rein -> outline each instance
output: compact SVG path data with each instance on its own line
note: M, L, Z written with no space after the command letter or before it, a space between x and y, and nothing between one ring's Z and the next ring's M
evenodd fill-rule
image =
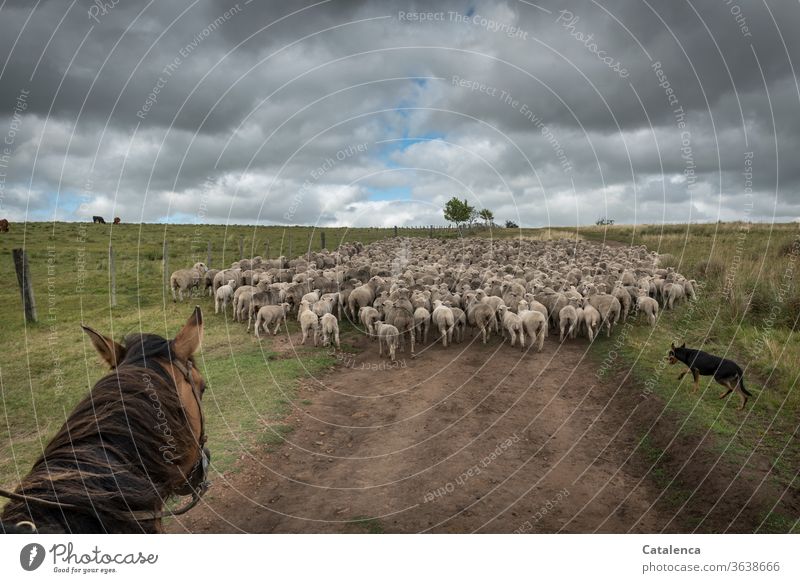
M153 511L126 511L137 521L143 521L158 520L166 517L183 515L196 506L211 484L207 479L209 459L204 446L207 440L203 411L198 393L191 373L192 365L191 360L185 365L177 361L169 361L174 368L178 370L191 387L193 396L197 405L201 424L199 440L200 457L193 467L188 478L190 479L200 472L200 481L198 485L189 484L192 490L190 501L177 509L157 512ZM27 503L33 503L49 507L88 513L92 512L83 507L68 503L59 502L34 496L26 495L0 488L0 497ZM32 532L37 532L35 524L30 521L23 521L16 524L17 527L24 526Z

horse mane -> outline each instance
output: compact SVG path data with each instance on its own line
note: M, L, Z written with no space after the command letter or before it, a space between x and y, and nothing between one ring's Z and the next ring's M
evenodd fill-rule
M40 532L153 532L160 528L160 520L137 521L129 511L158 511L174 491L187 481L180 467L183 457L197 449L197 443L189 425L178 391L155 357L170 361L172 352L170 342L154 334L133 334L124 338L125 357L118 367L98 381L87 396L80 401L15 491L20 494L79 507L75 509L54 507L35 502L11 500L2 511L2 521L14 524L21 521L32 521Z

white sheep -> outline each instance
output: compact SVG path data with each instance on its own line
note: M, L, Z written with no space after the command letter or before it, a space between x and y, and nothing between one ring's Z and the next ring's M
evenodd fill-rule
M559 326L560 332L559 341L563 342L565 335L573 339L575 328L578 322L578 314L573 300L570 300L570 303L559 310Z
M302 339L301 344L305 344L309 331L313 331L314 346L318 346L318 335L320 326L318 316L311 310L306 310L301 314L299 318L302 335Z
M219 314L220 305L224 314L227 308L228 302L232 299L234 292L234 287L235 280L231 279L227 284L219 287L215 294L215 314Z
M524 348L525 338L523 325L519 315L512 312L509 309L504 303L498 306L498 313L500 317L502 330L508 333L511 341L511 346L514 346L517 338L519 336L521 348Z
M204 284L205 278L205 274L208 270L207 266L201 262L197 262L192 268L178 270L172 273L170 277L170 286L174 301L183 301L184 297L183 294ZM176 298L176 289L178 293L178 298Z
M264 331L268 333L270 324L276 324L272 335L277 335L280 324L286 320L286 316L291 306L285 302L278 305L271 305L260 308L257 315L255 325L255 331L256 337L259 337L259 330L263 327Z
M524 300L520 300L518 304L518 316L522 322L524 331L531 340L531 345L537 342L537 351L540 353L543 347L544 339L547 335L548 325L548 321L547 316L538 310L532 310L528 308L528 302Z
M332 337L337 349L340 348L339 331L337 318L332 314L328 313L323 315L320 322L322 333L323 346L329 346Z
M658 303L655 299L641 293L637 299L636 305L637 309L645 314L651 327L655 326L658 315L659 307Z
M371 306L366 306L359 309L359 318L365 330L367 335L375 335L374 323L381 320L381 314L377 309Z
M374 325L378 339L379 347L379 355L383 356L383 345L386 345L391 360L396 361L395 355L398 344L399 331L395 326L387 324L378 320Z
M413 315L414 319L415 331L418 337L418 341L421 343L427 343L430 325L431 323L431 313L424 307L421 306L416 308Z
M592 305L587 303L583 306L582 323L582 328L589 342L592 342L596 336L601 323L601 316L598 310Z
M455 318L452 309L448 306L444 305L441 300L434 300L433 305L434 309L431 318L434 327L438 332L442 340L443 347L447 347L449 341L451 344L455 321Z

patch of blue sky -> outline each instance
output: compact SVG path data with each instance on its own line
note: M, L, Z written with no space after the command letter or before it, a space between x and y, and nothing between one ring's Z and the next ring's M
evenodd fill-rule
M384 201L411 200L411 186L397 186L395 187L380 188L378 187L367 187L368 199L374 201Z

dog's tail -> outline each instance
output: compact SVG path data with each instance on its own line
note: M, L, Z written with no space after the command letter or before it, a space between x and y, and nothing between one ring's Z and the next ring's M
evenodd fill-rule
M751 393L746 389L744 385L743 375L740 371L738 381L738 385L744 395L748 396L752 396L752 393Z

